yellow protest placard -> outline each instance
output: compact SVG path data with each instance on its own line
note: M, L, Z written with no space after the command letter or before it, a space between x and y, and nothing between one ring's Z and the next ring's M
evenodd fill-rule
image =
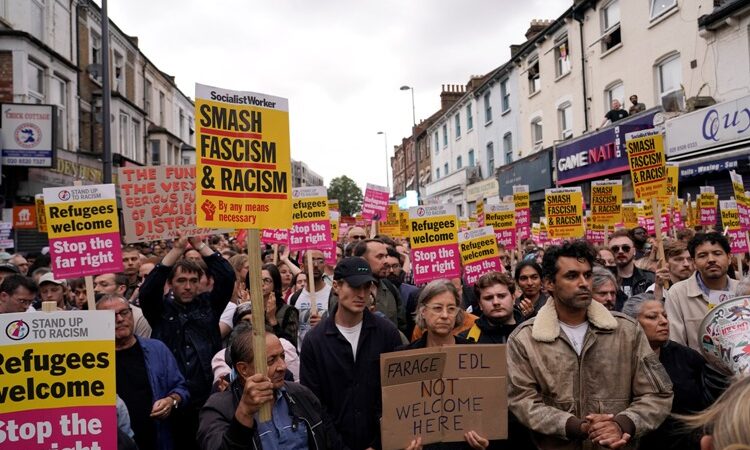
M621 208L622 202L622 180L600 180L591 182L591 223L597 225L608 225L612 226L622 221L622 212Z
M329 205L329 214L332 240L337 243L339 236L339 232L340 212L337 210L330 209L330 202Z
M660 202L667 205L672 197L677 198L678 194L679 180L679 166L675 164L671 163L667 163L666 166L667 175L666 182L666 189L667 193L666 197L660 198Z
M743 177L734 171L730 171L730 176L739 216L740 225L740 229L744 231L750 231L750 198L744 190L744 186Z
M292 227L291 182L290 170L291 166L289 136L288 103L286 99L258 93L235 91L196 84L195 116L196 120L196 210L198 226L218 228L250 228L254 229L275 228L287 229Z
M700 193L697 199L699 213L699 225L704 226L712 226L716 224L718 204L718 197L717 197L713 186L700 186Z
M47 233L47 224L45 208L44 203L44 199L43 194L37 194L35 197L35 202L37 221L37 230L42 233Z
M495 204L495 203L486 205L485 210L485 226L494 228L497 244L502 245L506 248L514 248L516 245L516 237L515 206L513 202L502 202Z
M633 228L638 226L638 206L632 203L628 203L622 205L622 223L625 228Z
M410 225L409 216L409 211L399 211L400 235L402 237L410 237L409 223Z
M390 203L386 215L385 220L379 222L379 234L383 234L394 238L402 236L401 232L400 215L400 211L398 205L395 203Z
M580 187L570 187L566 188L545 189L545 215L547 219L547 226L548 236L553 239L560 238L582 238L585 233L583 222L583 199Z
M411 207L409 211L411 252L415 284L425 283L440 278L451 278L460 276L460 254L458 246L458 219L455 214L456 208L454 204Z
M667 175L662 134L657 128L625 134L628 159L633 185L636 200L650 201L652 197L663 197L667 195L667 188L666 181Z

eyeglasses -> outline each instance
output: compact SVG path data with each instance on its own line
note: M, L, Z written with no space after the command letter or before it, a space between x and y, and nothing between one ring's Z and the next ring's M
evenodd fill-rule
M389 271L397 271L401 269L401 265L399 264L395 264L391 265L386 265L386 269Z
M273 279L269 278L262 278L262 282L265 284L269 284L273 283Z
M312 262L317 265L324 264L326 260L324 259L326 258L312 258Z
M126 318L131 314L132 310L133 309L129 307L127 308L119 311L115 311L115 315L120 317L121 318Z
M353 235L352 234L351 239L362 240L366 239L366 236L364 235Z
M436 315L442 315L445 311L450 316L457 316L459 309L457 306L449 306L445 307L442 305L425 305L425 309Z
M610 248L613 253L618 253L621 249L624 253L628 253L630 252L632 248L631 246L626 244L621 246L615 245L611 246Z
M14 297L15 301L22 305L26 307L30 306L34 301L36 299L32 298L31 299L25 298L27 299Z

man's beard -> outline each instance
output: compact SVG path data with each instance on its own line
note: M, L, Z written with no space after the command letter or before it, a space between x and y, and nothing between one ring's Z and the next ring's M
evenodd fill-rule
M399 286L403 283L404 277L404 276L403 272L398 275L392 274L390 274L386 277L388 281L389 281L398 287Z

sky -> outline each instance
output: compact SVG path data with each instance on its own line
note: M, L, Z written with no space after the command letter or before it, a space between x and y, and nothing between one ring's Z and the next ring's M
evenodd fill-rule
M413 87L417 123L439 110L441 84L466 84L471 76L486 74L510 59L509 45L522 43L531 19L556 19L572 4L572 0L295 0L260 1L256 0L108 0L108 16L126 34L138 37L141 50L160 70L174 76L178 87L193 99L195 82L230 89L255 92L289 98L292 159L304 161L310 169L324 177L325 185L340 175L348 175L364 190L367 183L386 185L393 148L412 132L412 93L398 89L405 85Z

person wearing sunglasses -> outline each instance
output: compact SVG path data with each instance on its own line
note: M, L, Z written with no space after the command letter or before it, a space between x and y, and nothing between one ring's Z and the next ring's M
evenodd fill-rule
M648 287L655 282L655 273L640 269L636 267L634 261L636 253L635 245L628 230L618 230L611 235L609 247L615 257L615 261L617 266L617 277L619 284L619 289L626 295L618 297L614 310L621 311L625 299L642 293L647 291Z

